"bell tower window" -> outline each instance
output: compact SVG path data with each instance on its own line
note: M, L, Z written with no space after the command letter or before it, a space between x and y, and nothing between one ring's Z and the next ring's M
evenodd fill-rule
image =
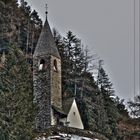
M45 62L44 59L41 59L39 65L39 70L43 70L44 66L45 66Z
M55 70L57 73L58 69L57 66L57 62L58 61L54 60L53 65L54 72Z

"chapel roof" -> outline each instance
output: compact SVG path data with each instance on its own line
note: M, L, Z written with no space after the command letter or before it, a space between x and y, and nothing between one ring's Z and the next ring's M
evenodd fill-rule
M56 112L60 115L62 115L60 116L65 118L67 116L66 111L65 113L63 109L62 111L62 109L57 107L53 105L52 107L55 111Z

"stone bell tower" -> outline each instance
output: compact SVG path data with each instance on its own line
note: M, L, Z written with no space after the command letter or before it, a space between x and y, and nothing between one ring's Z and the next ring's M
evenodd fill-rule
M42 132L44 131L52 125L57 125L57 119L54 114L53 107L53 106L62 109L61 87L61 59L58 51L48 22L47 17L43 28L38 41L33 57L33 74L34 102L36 103L37 107L37 112L35 120L35 126L38 131Z

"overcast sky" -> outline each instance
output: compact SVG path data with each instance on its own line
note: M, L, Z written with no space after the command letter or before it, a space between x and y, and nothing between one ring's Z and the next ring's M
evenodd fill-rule
M48 3L48 17L51 28L55 27L62 35L65 35L67 31L71 30L75 34L81 39L84 44L88 46L92 53L97 53L100 58L104 60L104 67L112 82L116 91L116 95L127 100L134 97L134 91L138 94L139 88L139 72L140 70L138 65L139 63L139 21L138 15L139 11L139 0L135 0L135 31L136 29L135 36L135 57L136 61L135 66L136 64L135 71L135 82L134 81L134 0L26 0L32 8L32 9L36 9L43 21L45 20L45 4ZM134 82L136 85L134 90Z

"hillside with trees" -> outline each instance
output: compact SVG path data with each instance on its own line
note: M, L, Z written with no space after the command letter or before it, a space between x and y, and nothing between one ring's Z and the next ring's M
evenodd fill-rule
M34 115L36 111L36 107L33 102L32 65L32 58L42 27L42 22L35 10L32 10L26 1L21 0L20 6L17 2L17 0L0 0L0 140L31 140L35 135L33 130L34 122ZM101 60L95 55L90 55L87 47L82 44L82 40L77 37L72 31L68 31L64 37L55 29L53 31L53 35L61 57L62 65L62 91L63 99L71 97L75 97L76 98L83 122L86 130L97 132L102 134L111 140L126 140L133 139L135 140L140 138L140 98L138 95L135 100L128 103L132 118L125 107L124 100L116 96L116 93L104 67ZM96 74L92 73L96 69Z

